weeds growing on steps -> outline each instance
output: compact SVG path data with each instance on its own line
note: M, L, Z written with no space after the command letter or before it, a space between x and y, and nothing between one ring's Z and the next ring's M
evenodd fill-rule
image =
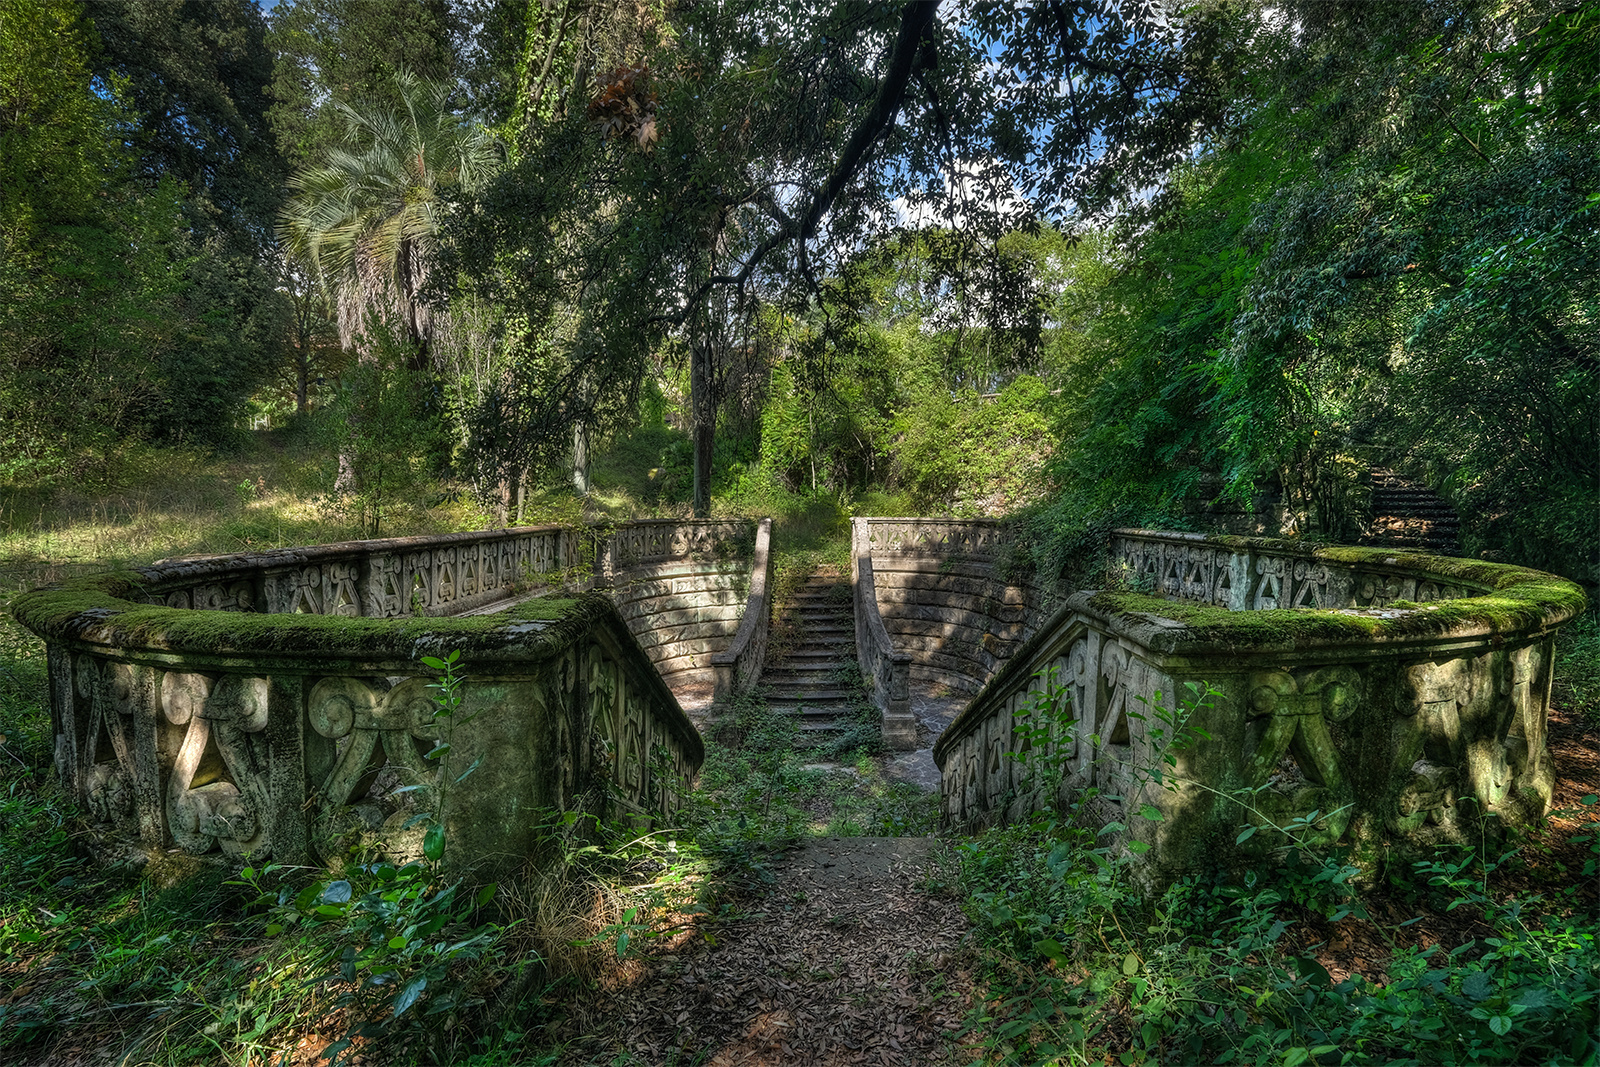
M1587 833L1589 860L1567 888L1549 897L1495 887L1517 857L1445 853L1414 865L1413 890L1381 911L1351 892L1353 869L1340 857L1300 846L1292 829L1271 873L1186 878L1151 903L1128 891L1136 853L1113 848L1079 819L1087 796L1072 808L1041 814L1029 825L992 830L960 846L955 884L977 929L989 994L970 1022L992 1063L1491 1064L1600 1063L1600 959L1594 924L1578 888L1600 876L1600 834ZM1317 957L1320 945L1295 928L1338 929L1329 920L1359 924L1382 942L1381 974L1334 976ZM1473 933L1449 947L1411 937L1407 929L1429 916L1471 916ZM1072 718L1049 694L1024 712L1022 727L1066 737ZM1183 743L1182 715L1164 724L1167 743ZM1164 774L1161 762L1143 771L1152 781ZM1412 918L1393 918L1393 907L1410 907ZM1040 745L1029 758L1049 760L1049 750Z
M899 836L932 833L937 819L937 796L909 783L888 779L876 758L883 751L876 710L861 704L846 714L839 733L803 740L795 719L769 709L759 696L738 697L728 711L707 729L707 758L686 819L709 858L759 875L769 854L811 836Z

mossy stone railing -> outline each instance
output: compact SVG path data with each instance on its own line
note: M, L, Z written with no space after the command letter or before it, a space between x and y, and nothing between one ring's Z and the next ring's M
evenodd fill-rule
M92 812L150 846L267 857L290 863L335 856L359 841L401 856L417 851L424 827L413 816L443 808L451 859L462 866L502 867L520 862L547 812L581 807L599 814L671 815L703 758L702 742L607 592L526 600L497 614L445 614L491 608L556 574L579 583L620 574L617 530L537 528L351 543L169 562L96 576L15 596L11 614L47 642L57 767L67 785ZM466 679L451 750L441 762L423 758L441 737L423 658L459 651ZM696 529L669 536L662 563L711 547L727 531Z
M771 575L771 518L759 519L750 574L748 595L738 628L727 647L711 655L711 667L714 677L714 699L725 702L736 694L751 692L758 682L763 668L770 627L771 606L768 593Z
M1310 546L1272 540L1119 530L1109 544L1111 588L1078 592L1007 663L941 737L933 753L941 769L943 817L952 825L972 827L1017 819L1046 806L1084 802L1099 823L1121 825L1115 840L1146 845L1144 870L1153 885L1208 865L1242 865L1287 842L1281 829L1301 820L1302 843L1349 846L1364 861L1423 854L1446 842L1475 844L1504 825L1526 825L1548 811L1554 779L1545 737L1556 630L1586 606L1581 588L1556 576L1512 566L1372 549ZM1050 741L1018 761L1017 713L1032 709L1056 722ZM1189 730L1201 731L1185 747L1164 753L1167 741ZM1048 764L1060 768L1054 779L1029 772ZM1212 694L1196 707L1188 693Z

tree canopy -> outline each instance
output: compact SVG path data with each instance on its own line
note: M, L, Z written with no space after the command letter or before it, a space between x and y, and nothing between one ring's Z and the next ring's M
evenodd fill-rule
M665 403L685 438L695 511L736 465L816 491L899 487L929 508L1031 506L1044 539L1064 544L1113 515L1185 523L1198 499L1280 492L1294 532L1333 539L1361 533L1363 469L1400 465L1469 513L1469 547L1573 572L1575 546L1596 540L1595 270L1597 18L1593 4L1388 4L937 3L647 3L287 0L265 15L249 2L6 0L0 5L4 379L8 476L45 478L100 465L121 440L226 442L255 394L285 381L303 414L355 379L322 339L337 318L347 348L376 311L407 347L438 469L506 505L515 488L584 463L593 446ZM959 472L1000 454L1028 486L984 490Z

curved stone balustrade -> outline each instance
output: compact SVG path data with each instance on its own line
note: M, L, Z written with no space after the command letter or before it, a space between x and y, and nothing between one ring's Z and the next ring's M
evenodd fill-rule
M738 628L727 648L712 655L711 660L714 677L714 700L724 701L736 694L750 692L758 682L763 668L770 626L770 604L768 595L771 573L770 550L772 519L764 518L759 520L750 575L749 595Z
M1584 609L1582 589L1552 575L1516 567L1372 549L1311 547L1271 540L1119 530L1110 543L1110 575L1123 589L1076 593L1003 668L941 737L935 748L946 822L967 828L1016 819L1049 804L1086 803L1092 819L1126 826L1114 839L1147 847L1145 873L1152 885L1209 865L1239 865L1287 842L1279 828L1304 820L1303 843L1348 845L1365 862L1422 854L1445 842L1476 843L1497 824L1526 824L1548 810L1554 783L1545 737L1556 629ZM1053 719L1051 740L1014 759L1040 736L1021 740L1016 715L1027 709ZM1172 767L1162 761L1163 743L1187 729L1204 731L1172 754ZM1202 703L1174 698L1210 691ZM1028 773L1053 763L1057 776ZM1259 830L1237 843L1247 825Z
M760 589L763 601L755 610L758 623L765 620L764 580L753 580L752 556L759 556L760 525L746 520L641 520L619 525L602 539L596 566L596 584L609 590L622 615L661 675L679 692L695 686L710 690L718 669L712 658L730 648ZM754 685L746 646L744 681ZM754 671L757 675L764 638L757 649ZM765 565L764 557L755 569L760 572Z
M909 678L942 684L959 692L976 693L1031 633L1030 624L1037 618L1040 598L1028 575L1011 576L1011 540L1002 524L992 520L861 518L852 521L852 559L870 562L871 596L857 591L857 642L868 641L875 626L885 630L894 651L907 655ZM869 678L875 677L868 663L877 653L863 645L861 666ZM897 683L883 692L900 692L906 685ZM858 579L862 568L855 562L853 577Z
M525 601L499 614L453 615L492 608L544 580L580 581L591 568L628 609L658 595L688 598L710 587L733 591L752 524L632 524L609 531L538 528L352 543L173 561L15 596L11 613L47 643L58 771L86 807L152 846L272 857L288 863L335 855L359 839L401 856L416 851L424 825L413 817L444 806L452 862L493 867L521 861L542 811L571 808L669 816L704 756L701 740L634 635L659 630L645 610L627 621L607 593ZM466 682L451 751L441 762L423 758L441 737L421 656L461 651ZM717 624L731 636L739 610L720 603Z

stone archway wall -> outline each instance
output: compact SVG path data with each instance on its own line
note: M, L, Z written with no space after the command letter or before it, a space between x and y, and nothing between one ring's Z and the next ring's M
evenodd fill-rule
M975 694L1030 635L1039 618L1041 598L1030 568L1017 565L1007 527L999 521L909 518L857 518L852 521L852 579L858 659L873 700L881 713L884 740L892 749L909 750L917 747L917 725L910 706L912 682Z
M1583 590L1561 578L1524 568L1373 549L1318 547L1274 540L1119 530L1108 545L1108 588L1075 593L1003 667L936 743L945 820L967 828L1014 820L1051 805L1076 806L1088 819L1113 828L1109 839L1140 853L1151 886L1208 866L1259 863L1287 843L1286 827L1304 844L1347 846L1364 863L1424 854L1446 843L1477 844L1500 827L1526 825L1548 810L1554 778L1545 742L1555 631L1585 608ZM1049 723L1047 736L1021 728Z
M1024 642L1037 624L1041 599L1029 567L1013 567L1012 539L1000 521L914 518L861 518L853 520L853 556L869 560L874 595L872 603L893 646L908 655L910 680L942 685L959 692L976 693Z
M598 529L529 528L362 542L163 562L147 568L102 574L14 597L12 615L47 642L58 771L77 798L101 819L153 848L177 847L298 862L337 855L358 840L403 857L418 851L428 811L444 811L451 863L493 869L521 861L545 812L575 808L645 817L671 815L703 757L704 746L642 645L661 629L640 594L666 587L670 605L720 600L699 645L675 658L706 660L733 640L742 605L729 603L747 583L756 524L683 524ZM435 673L419 661L460 650L466 678L453 746L440 762L423 758L444 736L433 711ZM528 598L540 588L603 588L601 592Z

